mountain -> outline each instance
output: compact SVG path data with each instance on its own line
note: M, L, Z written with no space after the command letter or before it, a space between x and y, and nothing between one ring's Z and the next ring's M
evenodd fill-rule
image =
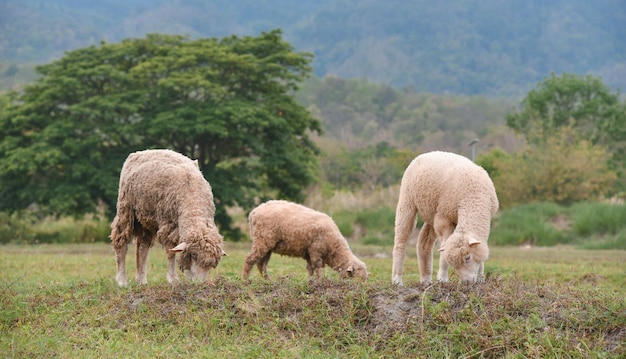
M292 0L216 0L208 2L196 0L112 0L96 2L77 0L1 0L0 5L0 65L4 64L4 75L15 76L15 64L47 62L59 57L66 51L106 41L115 42L127 37L139 37L152 32L186 34L192 37L223 37L231 34L253 35L276 28L283 29L284 37L300 51L315 53L313 65L317 77L332 75L343 78L362 78L396 87L406 87L421 92L473 95L521 96L551 72L598 75L613 88L626 89L626 5L623 0L463 0L433 1L317 0L313 2Z

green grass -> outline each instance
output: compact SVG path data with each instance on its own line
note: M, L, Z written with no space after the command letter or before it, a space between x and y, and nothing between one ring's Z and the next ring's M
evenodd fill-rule
M166 267L165 256L161 248L155 247L150 251L147 286L133 285L134 251L130 250L127 260L131 286L119 289L114 281L115 263L110 245L103 243L84 244L8 245L0 247L0 357L145 357L290 358L445 357L464 358L569 357L626 357L626 271L626 251L583 250L568 246L541 248L492 247L486 266L486 283L470 286L458 285L453 274L452 282L425 287L420 285L414 248L408 251L405 267L405 287L391 286L391 246L353 245L353 251L366 262L371 275L367 282L340 281L335 273L327 268L324 280L308 280L304 260L274 255L268 265L271 281L262 280L255 271L247 284L239 279L243 259L250 243L226 243L228 255L210 275L210 283L171 286L165 282Z

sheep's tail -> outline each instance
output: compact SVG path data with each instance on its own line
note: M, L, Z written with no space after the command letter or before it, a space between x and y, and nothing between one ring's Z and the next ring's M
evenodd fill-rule
M254 237L254 232L256 221L255 210L251 211L248 217L249 230L250 234L250 238L254 243L255 235Z
M126 245L130 242L132 238L133 228L135 221L134 211L130 210L126 211L121 208L118 211L111 224L111 232L110 237L112 244L114 248L118 248Z

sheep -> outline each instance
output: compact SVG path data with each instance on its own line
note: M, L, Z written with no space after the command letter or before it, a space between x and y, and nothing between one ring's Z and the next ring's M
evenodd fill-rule
M437 276L438 281L448 281L448 266L453 265L461 281L466 283L484 280L484 263L489 256L488 239L491 219L498 210L499 204L494 186L486 171L465 157L448 152L434 151L417 156L407 167L401 181L399 198L396 210L392 273L392 283L402 285L406 242L415 226L416 214L420 216L424 223L419 233L416 247L421 283L430 284L432 275L433 247L436 238L440 240L440 264Z
M131 153L123 164L120 176L117 204L117 212L112 222L110 238L115 252L117 268L116 281L121 288L128 284L125 265L128 244L134 235L136 242L136 280L138 284L147 284L147 257L149 249L158 241L165 249L168 261L167 282L174 284L180 281L176 272L175 260L176 254L180 252L179 265L193 281L202 281L206 279L209 269L217 266L224 255L223 240L214 222L215 208L211 186L204 178L198 167L198 163L175 151L158 149Z
M253 243L250 251L245 258L242 277L245 281L255 263L265 279L270 279L267 270L267 264L273 252L284 255L304 258L307 262L307 269L310 277L315 273L319 279L323 276L323 268L326 264L339 273L340 278L355 277L365 280L368 276L366 264L360 260L352 253L346 240L330 216L299 204L281 200L271 200L253 209L248 216L251 236Z

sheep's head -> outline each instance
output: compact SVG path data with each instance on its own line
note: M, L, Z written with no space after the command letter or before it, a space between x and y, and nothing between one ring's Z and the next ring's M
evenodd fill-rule
M368 273L366 268L366 264L357 258L356 257L350 261L345 268L341 268L339 272L341 278L358 278L364 280L368 279Z
M186 242L182 242L170 250L181 254L179 258L179 267L192 281L201 282L207 279L209 270L216 267L219 263L222 257L228 255L222 250L223 243L223 239L216 229L209 227L198 240Z
M470 235L464 235L457 233L453 233L446 241L439 250L448 264L454 267L461 281L467 283L473 283L477 281L480 267L487 260L489 252L487 244L477 239Z

